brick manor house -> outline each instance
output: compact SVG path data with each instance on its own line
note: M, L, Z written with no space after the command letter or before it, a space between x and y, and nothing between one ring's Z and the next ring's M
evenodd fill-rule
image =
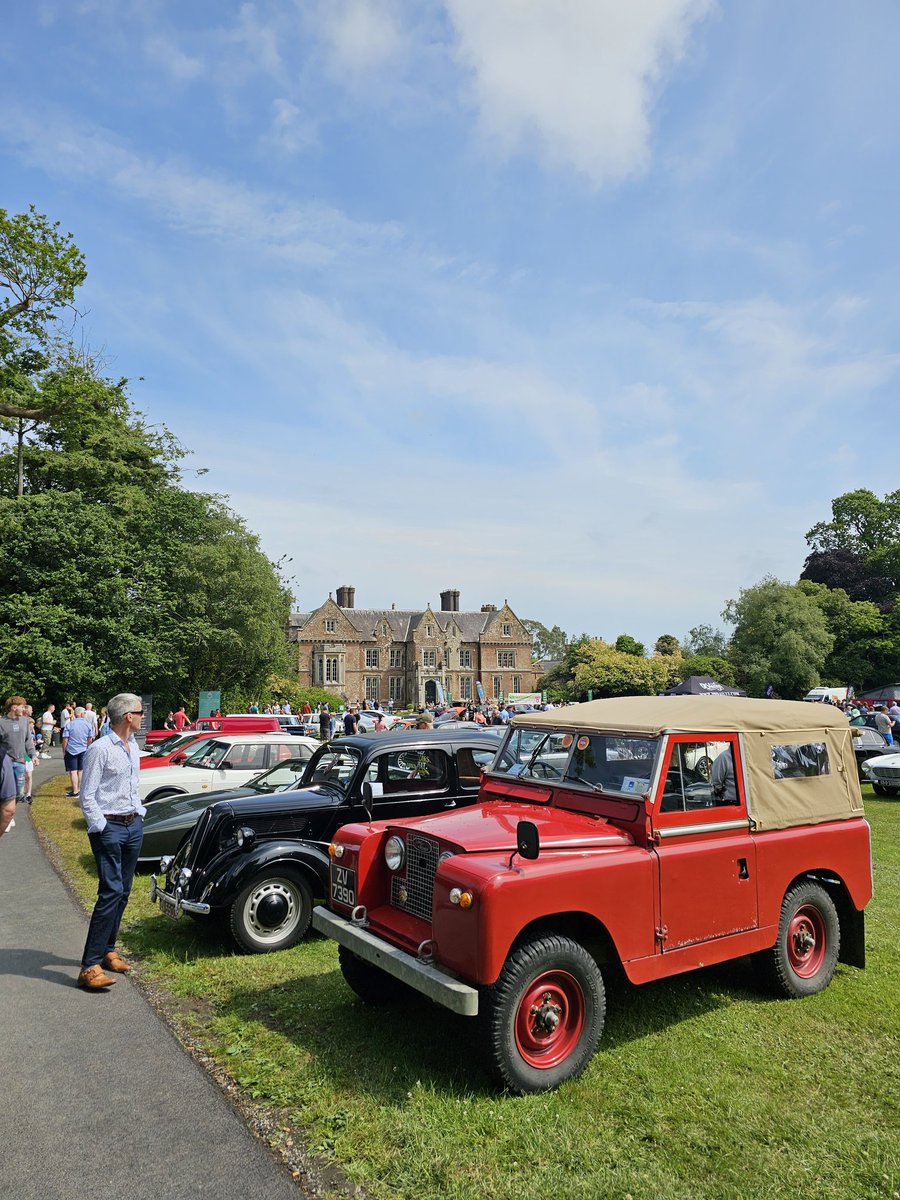
M532 666L532 638L508 605L485 604L476 612L459 612L459 591L442 591L440 610L360 609L355 608L355 588L345 585L313 612L291 614L288 637L297 646L297 667L302 685L323 687L349 702L364 701L385 705L392 699L395 707L429 705L444 700L478 700L477 683L481 683L487 700L494 700L513 692L532 692L540 672Z

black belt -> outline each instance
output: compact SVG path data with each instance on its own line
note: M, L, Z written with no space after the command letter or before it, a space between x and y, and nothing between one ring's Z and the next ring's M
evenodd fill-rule
M124 824L130 824L141 815L137 812L133 812L126 814L104 814L107 821L109 821Z

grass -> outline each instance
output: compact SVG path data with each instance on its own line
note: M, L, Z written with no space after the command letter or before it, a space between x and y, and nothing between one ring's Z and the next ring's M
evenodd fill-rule
M864 973L841 966L826 992L798 1003L770 999L757 990L745 960L640 988L613 985L603 1043L584 1076L555 1093L518 1099L497 1092L479 1064L472 1023L424 1002L405 1008L366 1009L355 1000L339 974L335 944L316 935L292 950L266 956L239 956L192 921L169 922L149 903L146 878L138 878L123 924L123 939L145 978L172 998L182 1031L234 1081L243 1096L272 1112L271 1127L298 1130L308 1152L331 1163L371 1198L473 1200L613 1197L730 1200L802 1196L825 1200L900 1197L898 1078L900 803L876 799L865 787L876 862L876 896L867 912L868 967ZM94 869L80 812L64 797L65 781L58 778L44 788L33 805L34 820L56 847L65 873L88 906L96 892Z

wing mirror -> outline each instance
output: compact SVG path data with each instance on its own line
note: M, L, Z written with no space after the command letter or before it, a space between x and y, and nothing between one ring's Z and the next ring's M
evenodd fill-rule
M362 794L365 804L370 807L374 800L382 797L384 793L384 789L382 783L366 781L362 786Z
M224 760L224 761L220 763L220 769L225 769L227 770L234 769L234 765L232 761L228 760Z
M520 820L517 825L516 835L517 843L517 852L524 860L536 860L540 854L539 835L537 827L532 821Z

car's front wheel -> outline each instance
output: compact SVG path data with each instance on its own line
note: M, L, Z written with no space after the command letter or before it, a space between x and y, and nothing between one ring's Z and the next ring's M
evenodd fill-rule
M308 930L312 913L312 893L306 881L293 872L281 870L274 874L259 876L243 889L230 907L230 931L235 942L240 949L253 953L262 953L285 949L298 943Z
M873 783L873 789L876 795L886 798L891 798L895 797L900 789L886 785L877 783Z
M557 1087L565 1081L579 1077L597 1048L605 1020L605 990L598 964L583 946L568 937L548 935L520 944L511 952L496 983L482 992L482 1010L480 1018L492 1069L506 1089L519 1094L538 1092Z
M772 948L755 956L755 961L765 980L775 991L789 998L800 998L818 993L828 986L833 976L839 951L840 937L840 923L834 903L826 890L815 881L804 881L789 889L782 903L777 941Z

